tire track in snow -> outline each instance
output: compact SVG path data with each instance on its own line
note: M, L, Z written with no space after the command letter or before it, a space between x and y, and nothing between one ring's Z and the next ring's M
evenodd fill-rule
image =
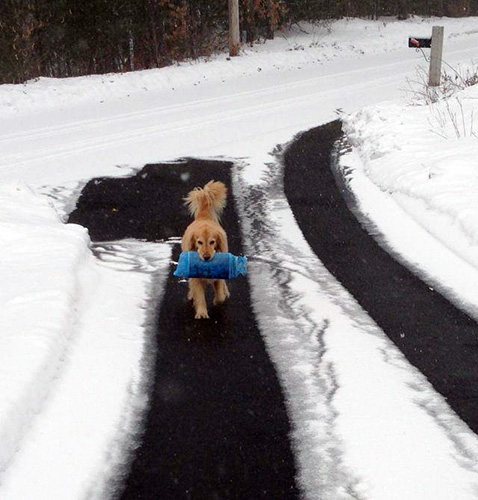
M448 498L475 499L478 486L478 439L454 413L421 373L409 364L402 354L350 295L325 268L307 244L295 220L284 193L283 182L283 152L279 146L267 175L259 185L248 185L246 175L251 166L237 165L235 181L246 249L251 257L249 278L251 282L254 309L270 355L276 366L284 389L293 427L293 443L299 469L298 479L306 500L407 498L421 500L425 498ZM315 148L329 150L333 146L334 128L326 125L322 142L313 142ZM296 194L306 196L310 185L306 183ZM309 169L322 159L315 156L308 164ZM300 136L296 145L296 153L301 151ZM315 214L310 214L312 224Z
M454 410L474 431L478 433L478 365L475 360L478 349L478 326L467 314L463 313L387 254L363 228L348 209L335 182L333 172L329 167L332 151L330 145L341 137L341 126L337 122L317 128L303 134L285 153L285 187L286 195L303 233L316 254L333 275L343 284L400 349L411 363L425 375L439 393L443 395Z
M295 481L295 464L289 442L289 422L275 370L267 355L252 312L247 281L239 279L230 282L231 298L224 306L209 309L211 320L195 320L193 310L187 302L187 286L170 274L159 314L156 342L156 360L152 372L155 377L151 384L151 400L141 443L138 447L121 499L149 498L180 499L211 498L277 498L286 499L299 497ZM181 235L191 218L181 201L189 190L212 179L221 180L230 185L230 163L189 160L178 164L149 165L132 178L92 180L84 189L69 222L79 222L90 228L91 238L100 240L132 237L153 240ZM222 220L228 234L231 251L237 254L242 252L240 231L232 197L230 196Z
M264 185L250 187L242 180L242 168L239 164L235 173L235 191L239 194L238 201L246 247L251 257L249 278L251 282L254 309L270 356L277 368L286 396L287 403L293 426L292 435L295 455L299 468L298 480L306 500L362 500L368 497L361 494L360 478L343 461L344 447L336 428L337 413L333 403L338 384L334 365L328 354L329 346L324 340L331 323L326 314L321 316L312 312L302 290L295 283L297 276L303 277L315 301L319 304L321 297L316 295L316 286L324 279L322 271L303 249L299 240L291 241L282 235L276 220L271 219L271 215L290 211L284 195L280 168L271 168ZM295 232L288 236L294 239Z

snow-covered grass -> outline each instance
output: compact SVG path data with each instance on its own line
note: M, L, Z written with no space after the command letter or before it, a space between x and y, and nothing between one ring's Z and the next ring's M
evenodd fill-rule
M429 106L412 105L403 90L423 62L422 55L406 47L408 36L429 36L433 24L445 25L445 60L451 64L473 64L478 38L477 19L413 19L406 21L341 20L332 24L328 32L309 25L280 34L273 42L245 49L241 57L230 60L224 55L159 70L58 80L42 79L19 86L0 85L0 254L0 346L0 498L19 500L28 498L71 499L107 497L109 481L132 444L147 382L151 299L160 297L162 281L169 268L169 245L128 241L92 246L84 228L63 223L85 181L96 176L126 176L150 161L169 161L186 156L236 158L235 182L246 225L248 195L253 189L262 192L267 210L262 214L267 236L263 249L245 226L245 246L266 260L252 264L251 283L258 320L285 390L294 431L294 447L300 467L300 482L308 498L417 499L477 498L477 437L448 409L445 402L408 363L325 269L302 240L280 188L280 169L271 153L277 144L288 143L296 133L343 115L353 152L341 159L364 215L380 228L388 245L467 310L477 312L478 257L477 155L478 139L473 135L477 93L473 87L458 94L454 100ZM275 249L290 248L289 233L301 242L293 259ZM269 262L282 264L272 274Z

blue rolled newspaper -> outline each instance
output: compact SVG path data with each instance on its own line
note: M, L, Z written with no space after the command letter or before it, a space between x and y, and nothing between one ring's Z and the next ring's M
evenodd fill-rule
M178 265L174 273L175 276L183 278L227 279L233 279L240 275L246 275L247 271L247 257L237 256L227 252L216 252L211 260L205 261L200 258L198 252L192 251L185 251L180 254Z

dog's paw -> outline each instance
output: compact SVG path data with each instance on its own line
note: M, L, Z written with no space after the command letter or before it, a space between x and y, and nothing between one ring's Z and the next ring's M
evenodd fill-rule
M197 311L196 309L195 319L209 319L208 313L206 309L198 309Z
M229 296L230 295L226 295L222 294L221 295L215 296L213 302L214 305L219 305L223 303Z
M224 302L230 297L230 294L226 284L222 283L221 285L215 287L215 295L213 303L216 305L222 304Z

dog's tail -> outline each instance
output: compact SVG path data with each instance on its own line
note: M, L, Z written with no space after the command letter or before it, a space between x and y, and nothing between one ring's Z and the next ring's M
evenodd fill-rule
M191 215L196 219L212 219L218 221L226 204L227 188L222 182L216 181L210 181L202 188L196 188L188 194L188 195L185 199L185 203L189 210Z

